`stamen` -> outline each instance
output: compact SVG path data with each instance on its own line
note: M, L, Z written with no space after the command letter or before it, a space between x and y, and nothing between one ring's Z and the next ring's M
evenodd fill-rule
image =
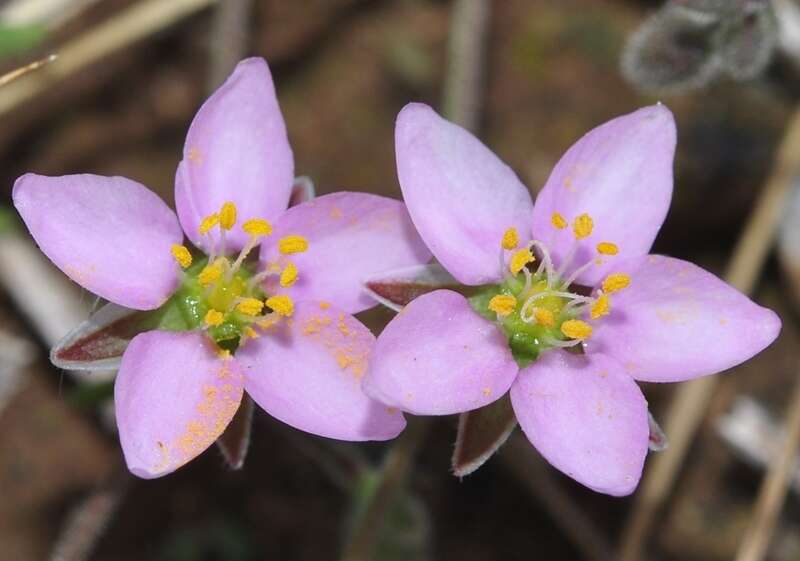
M199 228L199 232L202 236L206 234L219 223L220 217L218 213L213 213L202 220Z
M501 294L492 297L488 305L490 310L495 312L498 316L505 317L511 314L515 310L517 303L516 298L512 295Z
M503 249L508 250L513 250L518 246L519 242L519 237L516 228L510 226L505 232L502 239L501 245Z
M188 268L192 263L192 256L188 249L185 246L177 244L172 244L171 251L173 256L180 266L184 269Z
M222 324L224 320L224 315L220 312L214 309L210 309L207 313L204 318L205 324L210 327L218 326Z
M250 326L245 326L242 331L243 332L244 338L255 339L260 337L260 334L254 329Z
M560 329L563 334L571 339L582 340L588 339L592 333L592 327L587 323L581 320L568 320L563 322Z
M272 225L266 220L258 218L254 218L243 223L242 228L244 231L252 236L258 236L256 237L272 235Z
M609 242L601 242L597 244L596 248L598 252L603 255L617 255L619 251L618 247L616 244Z
M279 315L285 317L290 317L294 311L294 304L292 299L286 295L276 295L269 297L266 301L266 305L273 310Z
M573 272L563 284L564 287L567 288L572 285L579 276L584 272L591 267L595 265L600 265L604 262L598 258L592 258L588 262L574 270Z
M602 284L602 289L604 293L613 293L623 289L630 285L631 280L629 275L622 273L615 273L608 275Z
M264 303L260 300L255 298L246 298L237 303L236 310L239 312L249 316L256 316L261 313L264 307Z
M204 268L198 275L198 282L204 287L219 280L223 274L223 270L218 261L207 265Z
M228 231L232 229L236 222L237 218L237 209L234 203L229 201L223 204L219 214L219 223L221 228Z
M555 319L554 315L550 310L543 308L533 308L533 316L538 324L548 328L553 327L555 323Z
M291 286L297 281L298 277L298 270L296 266L292 262L288 262L286 266L282 272L280 276L280 286L286 288Z
M545 336L541 339L546 345L550 347L567 348L573 347L581 343L581 340L575 339L565 341L559 340L549 336Z
M555 229L562 229L566 228L568 224L564 217L558 212L554 212L551 217L551 223Z
M592 234L593 228L593 221L590 215L585 213L578 216L573 223L573 231L576 239L580 240L588 237Z
M539 276L542 272L543 268L547 276L547 285L549 289L552 285L552 282L554 275L552 260L550 256L549 251L545 245L538 241L531 241L531 247L537 248L541 255L541 261L539 266L536 271L535 276Z
M305 237L298 235L289 235L284 237L279 241L278 246L279 251L283 254L292 254L305 252L308 248L308 241Z
M509 268L510 272L514 275L517 275L527 264L534 262L535 258L529 248L524 248L515 252L510 259Z
M596 320L609 314L610 312L610 297L606 294L601 294L594 303L591 307L590 311L590 315L591 319Z

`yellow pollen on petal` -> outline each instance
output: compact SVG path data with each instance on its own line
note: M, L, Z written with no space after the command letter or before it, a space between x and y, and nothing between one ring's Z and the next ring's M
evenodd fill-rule
M297 281L298 275L298 270L294 263L289 262L281 273L279 281L280 282L280 286L285 288L293 285Z
M576 239L583 239L590 236L592 233L594 224L592 218L587 214L585 213L578 216L573 223L573 231Z
M243 335L247 338L251 339L255 339L260 337L260 335L256 330L249 326L245 326L243 329Z
M266 219L255 218L246 221L243 223L242 228L245 232L253 236L269 236L272 232L272 226Z
M237 209L234 203L229 201L222 205L219 215L219 219L220 227L226 230L231 230L235 224L237 219Z
M510 227L504 232L503 237L501 243L502 248L506 250L511 250L515 249L518 245L519 241L519 237L516 228Z
M540 324L545 327L552 327L555 323L555 318L553 312L547 309L543 308L534 308L533 315L536 320L538 324Z
M591 319L596 320L610 313L610 297L606 294L601 294L593 304L590 310L590 315Z
M278 247L279 251L283 254L292 254L305 252L308 248L308 241L305 237L298 235L288 235L279 240Z
M239 302L236 307L236 310L241 313L250 316L255 316L261 313L262 309L263 311L264 304L261 300L254 298L246 298Z
M492 297L487 307L498 315L504 317L510 315L515 310L517 303L516 298L512 295L501 294Z
M266 301L266 305L273 310L279 315L285 317L290 317L294 311L294 302L288 295L276 295L269 297Z
M609 242L601 242L597 244L596 248L598 252L603 255L617 255L619 251L618 247L616 244Z
M185 246L177 244L173 244L171 248L172 255L181 267L185 269L192 264L192 256L188 249Z
M629 275L622 273L614 273L609 275L608 275L602 284L602 290L606 293L613 293L623 289L630 285L631 280Z
M216 262L205 266L198 276L198 281L201 286L206 286L217 281L221 278L223 272L221 267Z
M205 217L201 222L199 229L199 233L202 235L206 234L219 223L220 217L218 213L215 213Z
M566 228L568 224L564 217L558 212L554 212L551 217L551 224L557 229L562 229Z
M223 323L224 319L224 314L214 309L210 309L204 317L204 321L207 326L218 326Z
M524 248L515 252L512 256L509 263L509 269L512 274L517 275L527 264L534 262L535 258L529 248Z
M568 320L563 322L560 329L563 334L571 339L584 340L589 338L593 331L591 326L586 322L579 320Z

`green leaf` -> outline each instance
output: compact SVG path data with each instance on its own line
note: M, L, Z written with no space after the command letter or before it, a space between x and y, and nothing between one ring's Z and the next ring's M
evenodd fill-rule
M47 37L47 31L44 26L37 24L33 24L21 26L10 26L0 24L0 58L6 58L11 56L34 48L41 44Z

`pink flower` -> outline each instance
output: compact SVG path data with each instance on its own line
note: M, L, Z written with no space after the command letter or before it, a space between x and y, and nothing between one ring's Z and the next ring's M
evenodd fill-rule
M152 192L130 179L89 175L46 177L30 174L16 180L13 202L42 251L76 283L117 305L138 310L159 310L153 317L164 327L136 335L124 353L115 386L115 404L121 444L129 470L145 479L170 473L202 452L224 431L240 404L244 390L271 415L295 427L322 436L355 441L392 439L405 428L403 416L366 397L359 387L374 345L374 337L352 314L370 307L374 302L362 293L362 278L385 267L425 263L431 255L416 236L403 203L369 194L342 192L321 197L287 209L293 182L293 156L267 64L261 58L242 61L227 81L202 105L189 130L175 185L177 216ZM260 243L260 263L252 264L245 259ZM181 245L184 233L200 252Z
M411 218L430 250L463 289L433 291L411 301L379 336L364 387L369 396L413 414L443 415L468 411L487 405L510 391L512 405L525 435L550 463L589 488L616 496L631 493L638 484L648 446L648 405L635 381L678 382L722 371L747 360L775 340L781 321L772 311L762 308L713 275L688 262L648 253L667 213L672 191L672 170L676 133L672 114L662 105L647 107L597 127L572 146L556 166L535 204L513 171L467 131L442 119L426 105L410 104L399 113L396 131L396 150L399 179Z

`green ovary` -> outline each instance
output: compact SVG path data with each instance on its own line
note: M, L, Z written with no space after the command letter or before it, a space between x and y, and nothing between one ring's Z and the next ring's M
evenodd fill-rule
M536 360L540 353L552 347L551 341L563 341L565 337L559 328L563 322L575 317L574 312L563 310L570 300L552 293L558 288L547 289L547 281L534 278L529 288L525 291L525 282L521 275L506 279L502 284L485 286L469 298L470 304L480 315L493 322L497 322L507 338L513 355L521 368ZM509 295L515 298L516 304L512 312L504 316L498 314L490 308L491 299L499 295ZM536 321L532 316L534 307L552 314L553 324L549 326ZM524 320L522 313L526 303L530 298L535 298L527 307Z

